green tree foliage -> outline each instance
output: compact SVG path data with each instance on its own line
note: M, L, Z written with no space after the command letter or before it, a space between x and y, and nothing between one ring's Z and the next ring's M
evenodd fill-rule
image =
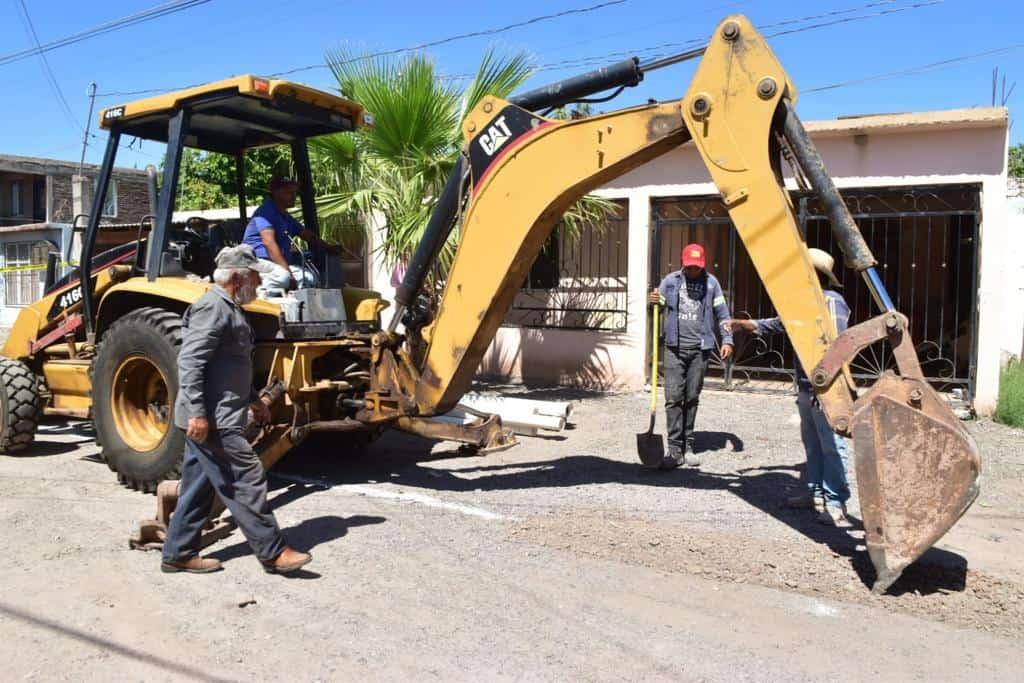
M176 207L182 210L194 210L233 207L237 205L238 192L234 158L227 155L190 149L186 149L183 155L181 170L180 195ZM283 146L269 148L252 150L246 154L246 200L248 205L258 204L263 199L270 181L275 174L291 174L290 150Z
M1020 179L1024 180L1024 143L1019 143L1009 149L1009 160L1008 171L1009 175Z

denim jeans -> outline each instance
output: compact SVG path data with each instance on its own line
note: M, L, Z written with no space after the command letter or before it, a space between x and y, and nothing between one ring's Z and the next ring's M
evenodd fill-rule
M806 453L806 484L812 493L823 497L827 505L838 506L846 503L850 496L847 477L848 455L848 446L846 440L838 435L831 429L823 412L813 400L813 396L809 391L802 390L798 392L797 403L800 419L801 437Z
M267 289L276 289L287 290L291 279L294 278L300 287L307 288L318 286L314 274L309 270L293 265L287 270L272 261L262 259L273 266L273 271L261 274L261 285Z

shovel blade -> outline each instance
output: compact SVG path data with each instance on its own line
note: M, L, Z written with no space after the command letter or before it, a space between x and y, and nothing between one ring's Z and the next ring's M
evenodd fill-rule
M643 465L650 468L659 468L662 464L664 458L665 452L664 440L662 435L650 431L636 434L637 440L637 448L638 454Z
M974 440L940 396L922 379L885 375L855 404L852 423L856 472L867 550L878 574L872 592L883 593L899 577L902 571L941 538L969 508L979 493L980 457Z

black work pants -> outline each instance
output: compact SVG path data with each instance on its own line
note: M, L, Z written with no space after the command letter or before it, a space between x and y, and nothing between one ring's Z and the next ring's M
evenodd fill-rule
M675 347L666 347L664 356L665 402L669 448L683 450L687 444L692 447L695 421L709 353L698 348L691 349Z

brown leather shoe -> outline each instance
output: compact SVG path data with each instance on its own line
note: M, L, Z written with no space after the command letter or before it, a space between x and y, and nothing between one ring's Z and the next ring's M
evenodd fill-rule
M299 552L291 548L286 546L282 552L275 558L271 561L262 563L264 569L267 573L274 574L286 574L294 572L311 562L312 558L310 554Z
M184 572L201 574L215 572L222 569L221 562L215 559L209 558L205 558L195 555L187 560L181 561L169 561L163 560L161 564L161 570L165 573L173 573Z

